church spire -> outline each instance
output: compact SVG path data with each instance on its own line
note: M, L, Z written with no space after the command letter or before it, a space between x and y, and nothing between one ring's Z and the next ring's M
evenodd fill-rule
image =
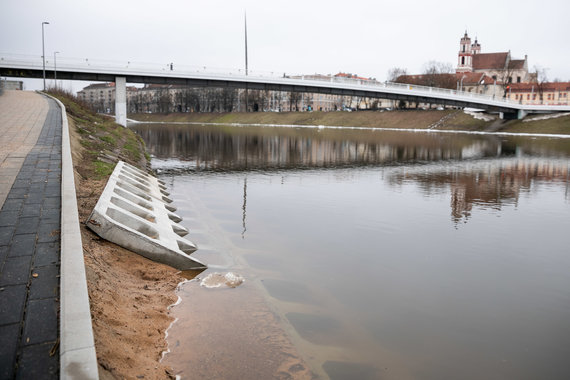
M457 72L472 72L472 54L473 56L471 41L466 29L464 36L460 40L460 49L458 55L458 61Z

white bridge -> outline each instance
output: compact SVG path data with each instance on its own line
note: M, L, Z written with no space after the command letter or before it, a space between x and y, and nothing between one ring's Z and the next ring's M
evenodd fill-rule
M94 81L116 82L116 119L119 124L126 125L126 83L170 84L197 87L207 86L295 92L318 93L348 96L355 96L437 104L481 109L491 112L498 112L502 118L521 118L530 113L570 112L570 105L527 105L501 98L468 92L437 88L395 83L370 82L352 79L329 77L325 80L306 79L302 76L295 76L295 80L282 73L250 71L247 76L243 70L231 71L231 70L173 64L158 65L154 64L108 61L59 57L56 62L46 59L45 78L50 79ZM0 54L0 76L23 78L44 78L43 62L41 56L33 56Z

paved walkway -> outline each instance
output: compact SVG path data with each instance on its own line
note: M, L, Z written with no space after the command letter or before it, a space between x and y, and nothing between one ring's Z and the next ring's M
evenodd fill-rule
M49 108L47 99L33 92L15 91L5 91L0 101L0 207L2 206L26 156L35 145L43 125Z
M0 312L0 379L57 379L59 375L59 322L60 225L61 205L61 112L55 102L35 93L16 91L5 91L0 98Z

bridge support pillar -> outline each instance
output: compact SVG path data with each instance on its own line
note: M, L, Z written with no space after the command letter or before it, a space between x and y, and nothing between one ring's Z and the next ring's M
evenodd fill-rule
M117 123L123 126L127 127L127 109L126 86L126 77L115 77L115 118Z
M515 111L513 112L499 112L499 118L502 120L509 120L520 119L525 116L520 116L522 111ZM523 114L526 115L526 113Z
M518 110L517 116L517 120L518 118L519 120L524 118L528 113L527 111L523 110Z

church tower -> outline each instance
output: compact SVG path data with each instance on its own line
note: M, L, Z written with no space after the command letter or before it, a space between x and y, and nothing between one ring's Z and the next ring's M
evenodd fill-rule
M466 31L464 35L460 41L460 50L458 54L458 65L456 71L457 73L466 72L472 72L472 57L473 53L472 49L471 40ZM478 53L481 50L477 50ZM479 44L476 42L477 46Z
M477 37L476 37L474 42L471 46L471 48L473 55L478 54L480 54L481 50L481 46L478 42Z

